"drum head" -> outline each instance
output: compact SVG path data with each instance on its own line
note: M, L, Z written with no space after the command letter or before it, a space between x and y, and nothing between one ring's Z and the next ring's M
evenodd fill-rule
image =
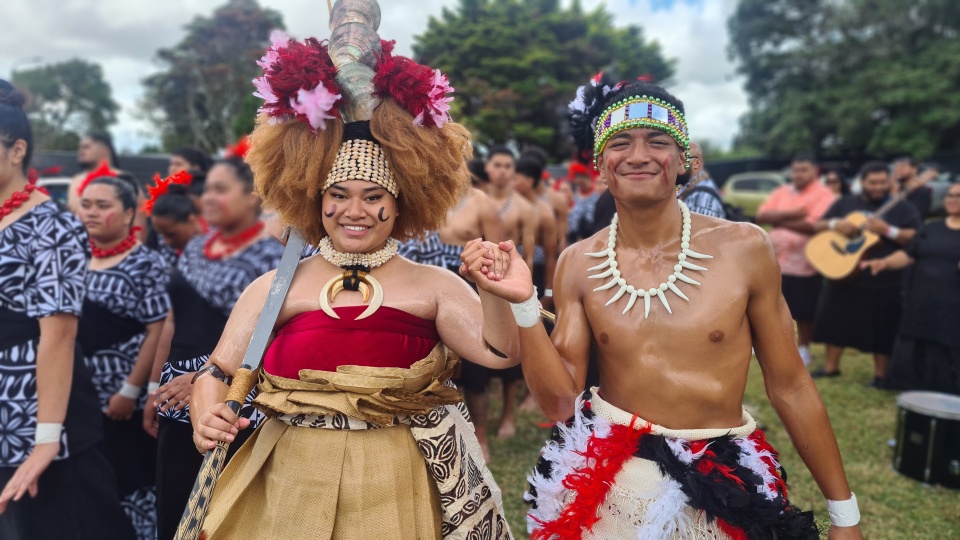
M934 392L906 392L897 397L897 405L910 411L937 418L951 420L960 420L960 396Z

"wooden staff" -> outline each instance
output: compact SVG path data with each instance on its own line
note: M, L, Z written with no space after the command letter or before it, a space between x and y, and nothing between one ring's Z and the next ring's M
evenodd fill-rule
M260 314L241 366L235 374L226 397L226 403L233 412L238 414L247 396L257 382L257 371L260 365L275 323L296 270L306 242L298 230L289 228L283 234L288 240L263 309ZM227 457L229 443L221 441L206 454L175 536L175 540L195 540L199 538L209 505Z

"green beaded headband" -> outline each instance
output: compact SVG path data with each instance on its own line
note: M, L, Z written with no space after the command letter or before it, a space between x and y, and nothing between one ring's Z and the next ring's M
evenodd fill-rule
M641 127L660 129L671 135L686 154L687 162L689 167L689 149L690 143L687 126L683 114L674 106L662 100L645 96L634 96L615 103L606 109L600 116L596 126L596 134L594 148L595 161L600 155L611 137L617 133L629 129Z

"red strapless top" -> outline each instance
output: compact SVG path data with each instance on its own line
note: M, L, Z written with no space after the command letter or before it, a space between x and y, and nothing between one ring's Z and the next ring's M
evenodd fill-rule
M333 319L321 310L306 312L294 317L278 330L275 338L265 354L263 368L272 375L297 380L301 369L332 371L342 365L407 368L430 353L440 340L435 323L394 308L382 306L367 319L354 320L366 309L365 305L334 308L341 320Z

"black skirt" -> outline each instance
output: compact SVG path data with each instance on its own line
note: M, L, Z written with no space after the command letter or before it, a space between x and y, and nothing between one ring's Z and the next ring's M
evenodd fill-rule
M890 288L857 287L828 280L823 286L814 326L813 342L852 348L868 353L887 355L891 354L900 324L902 312L902 300L900 287Z
M790 311L792 319L799 321L814 321L819 297L823 282L823 278L818 275L806 277L791 276L783 275L782 280L782 292Z
M910 337L901 335L897 338L892 357L884 380L886 388L893 390L919 390L941 392L960 395L960 349L949 347L935 341Z

